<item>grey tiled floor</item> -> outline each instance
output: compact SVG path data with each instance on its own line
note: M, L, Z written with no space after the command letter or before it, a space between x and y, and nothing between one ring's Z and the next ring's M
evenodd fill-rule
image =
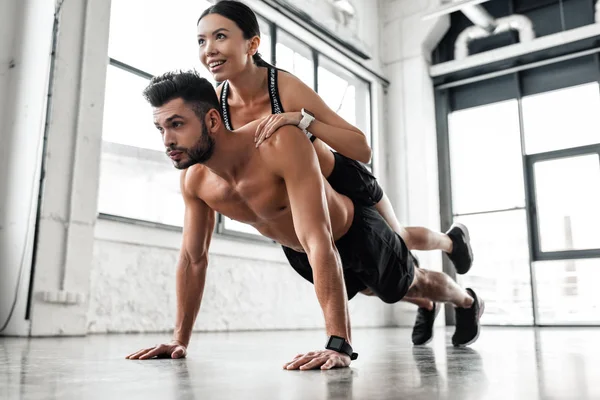
M413 347L410 341L410 329L356 329L353 334L354 344L361 357L350 368L328 371L285 371L280 366L297 353L321 348L324 337L322 331L257 332L233 333L195 333L188 359L135 361L123 359L129 352L166 340L169 335L106 335L81 338L54 338L32 339L0 338L0 399L304 399L536 399L600 399L600 328L500 328L484 327L480 338L470 349L456 349L449 345L452 328L437 330L435 340L429 346Z

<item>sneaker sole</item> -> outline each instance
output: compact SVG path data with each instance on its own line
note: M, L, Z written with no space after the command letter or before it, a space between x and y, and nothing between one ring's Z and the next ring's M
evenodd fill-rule
M432 334L430 338L425 342L420 344L415 344L413 343L414 346L423 346L428 344L433 340L434 334L434 327L432 327ZM441 309L441 304L436 304L436 310L434 316L434 322L437 317Z
M466 343L462 344L454 345L454 347L466 347L470 345L475 342L478 338L480 334L481 329L480 328L480 319L483 314L485 310L485 302L481 300L481 310L480 315L478 319L477 326L477 333L475 337L470 341Z
M457 227L463 231L465 235L468 245L467 247L469 255L471 259L471 266L472 266L474 259L474 257L472 249L470 243L470 234L468 228L463 224L456 222L454 223L453 223L449 230L450 230L454 227ZM462 275L467 273L470 269L470 268L463 272L456 271L457 273Z

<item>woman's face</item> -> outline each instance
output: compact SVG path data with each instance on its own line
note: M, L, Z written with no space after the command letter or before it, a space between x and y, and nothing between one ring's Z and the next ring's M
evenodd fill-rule
M251 56L255 53L258 46L259 39L256 37L248 40L244 38L242 30L238 27L236 23L218 14L210 14L201 19L197 27L200 61L209 71L218 83L231 78L242 71L252 60Z

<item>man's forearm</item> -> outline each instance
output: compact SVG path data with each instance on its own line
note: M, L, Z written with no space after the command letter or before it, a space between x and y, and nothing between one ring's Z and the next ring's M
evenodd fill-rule
M180 342L187 347L189 343L196 318L199 311L205 284L207 263L199 264L193 264L186 261L180 261L177 269L176 278L177 308L176 323L174 333L174 340Z
M345 292L345 288L341 263L337 251L332 247L308 252L308 256L313 269L313 273L315 290L325 318L327 334L339 336L346 338L349 343L351 340L350 323L348 314L347 303L347 296Z

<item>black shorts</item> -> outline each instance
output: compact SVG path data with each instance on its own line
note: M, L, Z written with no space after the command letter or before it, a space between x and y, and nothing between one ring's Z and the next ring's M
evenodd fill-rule
M383 197L383 191L373 174L361 163L344 156L336 152L333 152L335 159L334 168L331 174L327 179L329 183L335 191L346 196L364 206L372 206L378 203Z
M396 303L404 297L413 281L415 264L413 257L398 234L394 232L374 208L362 206L354 202L355 209L352 226L344 236L335 242L341 258L344 272L344 277L348 299L353 298L358 292L368 288L376 295L386 303ZM306 254L298 252L283 246L284 252L291 266L304 278L313 283L312 269Z

